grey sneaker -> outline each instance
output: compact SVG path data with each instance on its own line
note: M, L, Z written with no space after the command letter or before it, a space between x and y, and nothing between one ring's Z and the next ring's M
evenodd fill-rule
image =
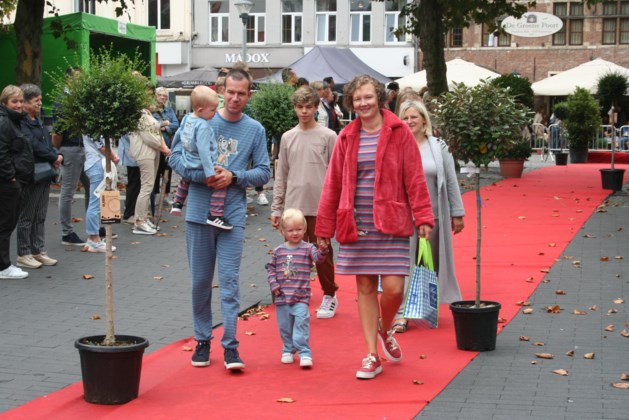
M197 342L196 348L191 360L192 365L196 367L205 367L210 365L209 355L210 351L210 342L206 340L202 340Z
M225 349L224 354L224 362L226 369L234 371L238 371L245 368L245 364L239 356L237 349Z
M62 245L79 246L83 246L85 245L85 241L81 240L75 232L72 232L72 233L62 236Z

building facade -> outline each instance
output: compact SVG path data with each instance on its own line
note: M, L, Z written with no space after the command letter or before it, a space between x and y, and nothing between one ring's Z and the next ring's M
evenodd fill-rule
M537 1L537 5L529 10L551 14L561 19L563 26L561 30L551 35L530 38L510 35L506 33L497 35L489 33L489 29L482 25L455 29L448 33L445 53L446 61L457 57L505 74L516 72L533 82L538 81L596 58L600 58L625 67L629 67L629 1L624 0L599 3L591 8L585 7L581 1Z

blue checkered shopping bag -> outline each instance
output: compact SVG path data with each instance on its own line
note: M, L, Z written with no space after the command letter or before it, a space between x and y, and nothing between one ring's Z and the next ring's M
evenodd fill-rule
M439 310L439 299L438 282L434 268L430 244L426 238L419 238L418 249L416 263L410 280L405 302L404 318L417 321L431 328L437 328L438 324Z

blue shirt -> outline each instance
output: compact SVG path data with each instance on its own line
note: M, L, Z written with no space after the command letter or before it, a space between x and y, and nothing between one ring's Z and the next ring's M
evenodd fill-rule
M183 119L180 134L180 139L182 146L182 155L186 169L203 169L205 176L208 177L215 175L214 165L218 164L219 158L219 153L215 136L208 120L191 115Z

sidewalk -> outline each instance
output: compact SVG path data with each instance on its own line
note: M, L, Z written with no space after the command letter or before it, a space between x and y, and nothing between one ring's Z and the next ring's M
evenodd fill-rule
M609 383L620 382L619 373L629 373L625 360L627 339L619 335L628 320L626 304L612 304L626 290L625 261L613 258L622 255L629 242L626 230L617 231L629 214L629 198L618 195L611 199L618 206L607 206L607 213L595 213L564 253L572 258L558 261L547 276L551 283L542 283L531 298L534 314L517 316L499 336L496 351L479 355L419 416L429 418L531 418L543 414L544 418L625 418L629 400L629 391L612 388ZM47 240L50 255L61 260L58 266L31 270L27 280L0 282L0 335L0 413L80 380L78 354L73 345L75 338L104 332L104 255L83 253L77 248L62 246L56 198L52 198L49 209ZM192 335L189 278L185 248L185 219L168 216L169 222L161 224L164 237L133 236L129 225L116 225L113 230L121 236L113 242L118 248L114 264L114 285L117 332L145 336L152 343L146 352L152 352L172 342ZM268 261L268 251L281 241L279 234L270 227L270 208L253 205L247 222L245 251L241 269L241 304L243 308L271 300L263 266ZM547 314L543 309L557 302L565 310L560 314ZM556 354L553 360L537 359L536 366L530 363L540 351ZM74 207L74 216L83 217L83 199L78 198ZM493 167L484 182L501 180ZM571 375L564 377L549 372L556 369L567 369ZM595 360L582 359L585 352L596 352ZM586 316L571 315L576 308L589 312ZM215 321L220 322L220 305L215 304ZM615 333L605 333L603 327L615 324ZM519 335L529 335L530 342L519 342ZM544 166L533 158L528 167ZM77 223L77 232L83 237L83 223ZM607 310L616 307L619 313L607 316ZM576 354L570 358L563 354L573 348ZM545 342L545 347L533 347L532 342ZM83 274L94 274L94 279L84 280ZM554 295L557 289L565 290L567 295ZM609 262L600 262L600 256L609 256ZM573 260L581 261L580 268L575 268ZM598 305L598 311L590 311L592 305ZM96 314L103 319L93 320Z

